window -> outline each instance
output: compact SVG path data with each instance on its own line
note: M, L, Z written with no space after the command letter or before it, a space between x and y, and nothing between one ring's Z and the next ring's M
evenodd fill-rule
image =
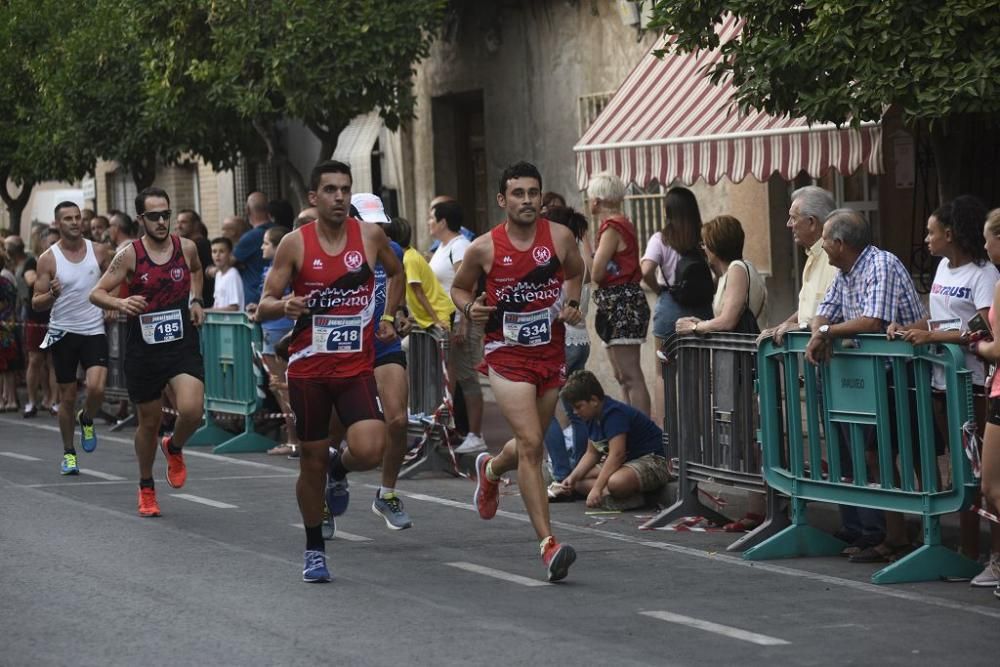
M582 136L606 106L613 95L613 91L582 96L578 98L578 113L579 135Z
M130 215L134 215L135 198L138 193L133 176L128 170L120 167L114 171L105 175L109 200L108 209L117 209Z

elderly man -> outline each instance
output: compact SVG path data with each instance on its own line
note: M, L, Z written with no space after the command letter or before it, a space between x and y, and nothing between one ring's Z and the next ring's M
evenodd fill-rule
M243 283L245 299L248 311L254 310L261 297L264 267L262 244L266 231L274 225L269 210L267 197L262 192L252 192L248 197L246 207L248 216L252 229L243 235L234 246L233 255L237 261Z
M818 364L830 358L833 340L852 337L865 333L884 333L891 322L910 324L927 317L909 273L896 256L872 245L869 224L861 214L849 209L837 209L830 214L824 225L822 243L831 264L839 270L810 324L812 333L805 355L809 363ZM851 562L883 562L902 555L910 548L902 513L886 512L886 533L884 541L880 544L866 548L851 556ZM877 471L876 451L867 451L870 471ZM890 398L890 411L895 403Z
M249 230L249 226L243 218L239 216L228 216L223 221L221 227L221 235L229 239L235 246L243 235Z
M772 336L776 345L781 345L785 332L792 330L806 330L818 307L836 275L836 267L832 266L823 247L822 235L824 222L836 206L831 194L818 186L806 186L793 192L786 226L791 230L794 243L805 250L807 257L802 276L802 284L798 298L797 310L776 327L767 329L761 333L758 341Z

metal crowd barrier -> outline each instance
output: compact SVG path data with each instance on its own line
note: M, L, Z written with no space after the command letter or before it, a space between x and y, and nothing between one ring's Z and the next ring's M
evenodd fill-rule
M728 523L731 519L701 502L698 484L708 482L767 494L767 514L762 525L727 547L731 551L742 550L765 539L789 524L778 497L762 483L761 456L757 441L758 407L754 387L757 353L756 336L750 334L718 333L705 336L674 336L668 344L663 369L665 406L663 431L667 458L677 461L678 497L674 504L644 524L643 529L662 527L682 517L701 516L715 523Z
M455 464L447 443L450 422L452 418L450 398L446 391L447 383L445 368L448 346L448 333L431 330L414 329L408 336L407 366L409 386L409 419L407 435L408 441L417 444L408 454L399 475L401 480L425 471L440 471L455 475Z
M260 379L255 362L255 350L261 349L262 340L260 327L250 321L246 313L236 312L208 311L200 333L205 375L204 425L193 434L187 445L214 446L213 453L259 452L274 447L274 441L254 432L253 413L259 408L258 389ZM238 435L217 426L212 417L212 412L244 416L244 431Z
M870 580L876 584L934 580L948 576L971 577L978 573L982 566L941 545L940 516L968 508L977 485L965 452L975 446L964 438L966 425L974 423L970 373L964 368L963 352L955 345L913 347L906 342L885 340L883 335L861 335L849 346L837 344L831 361L815 368L802 358L810 335L795 332L788 335L782 348L767 340L760 348L758 364L761 413L761 431L767 484L791 497L792 526L743 554L749 560L839 553L846 544L807 524L806 501L820 501L920 515L923 526L923 546L875 573ZM939 483L930 379L933 366L945 372L946 441L952 477L949 487ZM874 444L879 469L870 484L865 449ZM852 478L845 478L841 450L841 432L847 435L844 445L853 467ZM799 398L799 376L805 376L805 411L804 416ZM825 455L829 463L828 473L818 463ZM826 452L820 445L824 435Z

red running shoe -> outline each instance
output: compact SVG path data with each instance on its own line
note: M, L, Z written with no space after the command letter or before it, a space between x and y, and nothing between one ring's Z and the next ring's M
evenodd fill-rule
M166 459L168 468L167 469L166 479L169 485L173 488L178 489L182 487L186 481L186 466L182 452L175 454L170 452L169 447L172 437L167 435L161 439L161 450Z
M154 488L144 488L140 487L138 493L138 512L141 517L158 517L162 515L157 501Z
M498 510L499 498L499 483L489 480L486 473L487 464L492 458L488 453L484 452L479 454L476 460L477 480L474 496L474 503L481 518L487 520L493 518Z
M569 567L575 562L576 558L575 550L571 546L558 543L555 538L550 536L543 544L542 551L542 559L547 568L547 581L554 582L564 579L568 574Z

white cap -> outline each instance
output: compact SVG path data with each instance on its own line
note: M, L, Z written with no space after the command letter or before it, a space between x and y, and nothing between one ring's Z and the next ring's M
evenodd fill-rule
M357 210L360 218L363 222L378 223L386 223L390 222L385 213L381 199L376 195L369 193L356 193L352 195L351 203Z

